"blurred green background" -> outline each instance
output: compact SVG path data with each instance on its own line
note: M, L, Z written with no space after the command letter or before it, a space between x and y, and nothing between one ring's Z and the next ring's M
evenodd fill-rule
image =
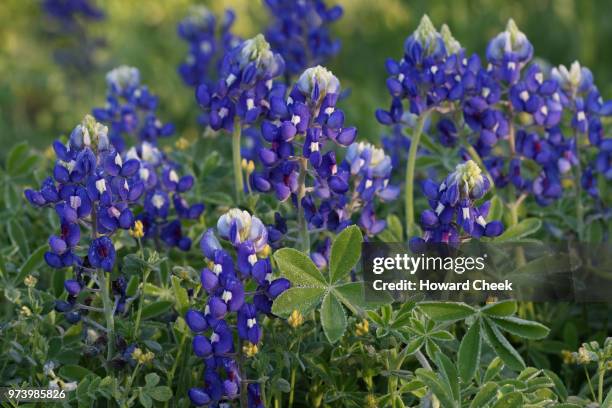
M11 145L22 139L43 150L56 137L69 131L92 107L103 105L105 95L104 73L116 65L127 64L139 67L143 81L160 97L160 118L176 123L180 136L197 137L198 131L195 121L198 109L191 89L183 85L175 69L187 53L187 45L176 36L176 25L192 4L204 3L219 14L226 7L232 7L238 16L234 31L243 36L250 36L263 30L268 21L267 11L261 0L236 0L201 2L193 0L150 0L144 1L100 0L96 3L108 14L105 20L90 24L88 29L93 35L106 38L106 46L95 54L96 68L81 76L66 71L54 63L52 53L58 43L48 37L39 2L34 0L2 0L0 7L0 128L1 158ZM553 65L568 64L577 59L590 68L604 97L612 97L612 53L608 52L612 35L612 13L609 0L456 0L452 1L412 0L340 0L346 14L334 27L334 33L343 41L342 52L328 64L345 88L351 88L351 97L343 102L350 123L356 124L362 137L375 140L383 130L376 122L373 115L376 108L389 105L389 98L386 91L384 62L387 57L399 58L404 40L414 29L423 13L427 13L437 27L447 22L456 37L468 51L483 55L489 39L503 29L508 18L512 17L533 43L536 55Z

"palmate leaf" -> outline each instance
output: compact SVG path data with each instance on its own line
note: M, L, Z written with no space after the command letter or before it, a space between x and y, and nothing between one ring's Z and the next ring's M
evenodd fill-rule
M516 313L517 307L516 301L512 300L503 300L503 301L492 303L485 306L481 308L481 312L489 316L502 317L510 316Z

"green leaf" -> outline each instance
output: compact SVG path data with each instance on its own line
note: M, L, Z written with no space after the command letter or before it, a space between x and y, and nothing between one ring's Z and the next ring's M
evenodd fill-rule
M343 336L347 326L347 318L343 306L333 293L327 293L323 300L320 312L321 323L325 334L329 342L333 344Z
M545 326L537 322L525 320L515 317L502 317L500 318L492 317L493 322L499 327L505 331L520 337L531 339L541 339L547 336L550 330Z
M283 378L276 378L273 384L273 389L276 390L280 391L284 393L289 393L291 390L291 386L289 382Z
M282 248L274 253L273 257L280 271L281 275L291 281L293 287L325 288L327 283L321 273L309 257L303 253L292 248Z
M486 370L483 378L483 382L486 382L492 380L497 377L498 374L500 373L504 366L503 362L500 357L495 357L489 364Z
M489 213L487 217L487 221L499 220L502 219L504 211L504 205L502 200L496 195L491 200L491 206L489 210Z
M333 242L331 247L330 264L330 283L334 283L344 278L356 265L361 255L361 246L363 238L360 228L354 225L344 229L336 238Z
M457 406L451 397L451 391L432 371L420 368L415 371L418 379L424 383L439 400L441 404L441 407L446 407L451 408Z
M180 315L184 315L189 307L189 298L186 289L181 286L181 279L175 275L171 277L174 295L176 303L177 310Z
M388 215L386 220L387 222L387 228L393 235L396 241L395 242L403 242L403 225L400 218L393 214Z
M483 320L481 320L486 337L488 342L498 355L510 369L518 371L522 370L526 366L521 356L495 326L486 319Z
M368 310L372 310L376 309L382 305L391 303L393 301L392 297L385 294L385 296L381 296L380 300L369 302L365 299L364 292L364 282L349 282L334 287L333 292L348 309L355 313L360 311L355 309Z
M150 397L157 401L163 402L167 401L171 399L173 394L171 389L167 386L158 386L147 391Z
M454 401L459 405L461 400L459 384L459 377L457 369L453 363L448 356L441 352L436 354L436 364L446 384L450 389Z
M35 270L41 266L44 261L44 255L47 250L48 246L44 245L35 250L26 260L19 269L19 273L15 276L14 283L17 285L21 283L27 275L31 274Z
M499 242L504 241L515 240L523 238L533 234L539 230L542 225L542 221L537 218L528 218L524 219L516 225L510 227L501 235L494 240Z
M14 176L19 175L19 170L22 164L28 156L28 142L24 141L13 146L7 155L6 164L6 168L8 173Z
M152 399L151 398L148 394L148 390L141 389L139 393L138 398L140 402L144 408L151 408L153 403Z
M481 408L487 406L493 399L496 395L498 389L498 385L492 382L488 382L480 387L479 391L475 395L469 407L472 408Z
M543 370L544 374L553 382L554 386L554 390L559 397L561 401L565 401L568 396L568 392L563 382L557 374L549 370Z
M453 334L448 331L444 330L436 330L438 331L431 332L429 333L429 337L436 340L441 341L452 341L454 338Z
M473 315L476 311L473 307L461 302L437 302L434 301L430 302L422 302L418 303L419 309L434 321L450 321L461 320Z
M29 251L29 248L25 232L21 224L14 218L9 221L8 226L8 234L10 238L14 245L17 245L21 253L24 257L28 255Z
M493 408L523 408L523 400L522 393L516 391L507 394L503 396L499 399L497 401L493 406Z
M517 307L516 301L512 300L505 300L498 302L489 304L481 308L481 312L489 316L496 316L501 317L510 316L516 313Z
M84 367L77 365L64 365L59 369L59 373L61 377L71 381L79 381L88 375L93 374L90 370Z
M144 306L142 310L142 316L141 314L142 319L149 319L160 315L170 310L174 302L168 301L157 301Z
M287 290L277 297L274 302L272 308L272 313L281 317L288 317L295 309L304 314L320 304L322 298L325 293L325 289L317 287L308 288L306 287L295 287Z
M159 383L160 379L159 375L155 373L148 373L145 377L145 381L146 385L144 385L148 388L151 388L156 386Z
M417 352L423 346L425 339L426 338L418 336L414 339L408 343L406 347L402 350L405 355L411 355Z
M474 376L478 367L480 359L482 339L481 341L480 321L476 320L470 327L464 336L460 344L457 358L458 362L458 371L463 382L467 384Z

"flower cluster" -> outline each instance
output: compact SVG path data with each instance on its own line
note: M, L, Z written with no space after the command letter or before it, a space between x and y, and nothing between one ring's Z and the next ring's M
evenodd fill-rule
M238 117L245 126L253 123L270 109L269 99L272 88L272 80L284 72L284 62L281 56L273 52L262 34L258 35L245 41L226 53L219 69L219 79L212 85L203 83L197 88L196 99L204 111L202 123L209 126L214 130L222 130L233 131L235 118Z
M42 0L41 6L50 24L45 24L45 29L50 31L53 38L57 38L60 42L54 52L55 62L67 68L71 68L81 73L87 73L94 65L94 52L104 44L103 39L92 37L88 32L88 25L93 22L102 20L105 16L104 12L90 0Z
M462 237L460 233L461 229L469 236L476 238L484 236L492 237L500 235L503 231L503 224L499 221L486 221L490 205L489 200L477 207L475 201L483 197L490 187L490 183L487 177L483 175L481 169L471 160L457 165L455 171L448 175L440 185L431 180L426 180L423 184L423 192L428 199L432 209L424 211L421 215L421 225L424 231L423 238L416 239L433 243L460 244Z
M323 0L309 0L296 2L292 0L266 0L265 2L272 16L272 23L266 32L266 36L274 50L281 54L287 64L286 71L287 77L299 74L305 69L325 62L339 51L341 41L332 39L329 28L330 24L336 21L342 16L343 10L341 6L337 5L328 8Z
M259 219L245 211L235 208L230 210L219 218L216 230L210 229L204 235L200 244L203 253L210 263L201 273L201 283L208 296L204 310L189 309L185 317L187 324L194 333L193 344L194 353L203 360L205 365L204 386L190 389L189 395L192 402L199 406L237 398L247 381L244 367L240 367L235 358L236 348L234 342L233 332L228 320L233 317L236 325L238 338L244 346L241 350L249 357L257 352L262 336L262 332L259 320L260 313L270 314L272 301L290 286L290 282L283 278L273 279L267 230ZM250 384L248 388L249 406L259 407L261 403L259 392L259 384ZM217 235L231 244L236 253L236 259L220 245ZM249 282L253 282L258 286L252 298L245 292L245 285Z
M476 54L467 57L465 51L444 25L439 33L425 15L418 28L405 42L403 58L399 61L389 60L386 65L390 75L386 83L392 98L390 110L379 109L376 114L378 120L398 132L397 127L414 127L414 116L437 112L429 128L437 135L440 144L447 147L468 146L467 150L462 147L463 158L482 159L497 188L512 183L517 194L533 193L539 205L547 205L562 196L564 180L572 174L571 169L579 166L580 134L588 135L590 144L599 148L599 154L594 166L589 166L582 177L582 185L593 195L597 194L594 176L597 172L605 174L609 167L609 147L604 139L600 117L612 114L612 102L603 102L588 70L575 63L569 70L563 66L547 74L538 64L531 62L534 47L511 19L506 29L491 40L487 48L485 65ZM573 134L567 135L563 119L569 116ZM409 102L409 113L404 113L404 100ZM508 141L503 145L498 144L500 140Z
M217 17L204 6L198 5L191 8L188 16L178 23L178 35L189 44L189 52L184 62L179 66L178 71L186 85L197 88L202 82L212 86L214 75L210 68L218 69L223 55L228 52L239 44L240 39L230 31L235 19L235 13L231 10L226 10L223 20L217 28Z
M374 198L390 200L396 197L398 190L388 185L391 169L391 161L382 150L368 144L354 142L357 135L357 128L344 126L344 113L336 106L340 90L339 80L325 68L319 66L305 70L287 97L279 93L271 96L269 118L263 122L261 129L266 145L259 149L259 158L264 170L252 172L250 182L254 190L261 192L273 192L281 202L290 198L303 211L310 228L325 228L337 232L351 223L351 216L364 208L360 224L369 233L374 234L384 228L384 222L375 221L372 202ZM338 163L334 146L347 147L345 160Z
M109 141L107 128L90 116L86 116L82 123L73 130L67 145L57 140L53 145L57 159L53 171L53 177L46 178L40 190L25 189L25 197L36 207L53 207L59 219L60 233L49 238L49 249L44 256L46 263L54 268L74 267L75 277L65 281L65 288L68 293L68 301L57 301L56 310L66 313L67 320L74 322L80 320L80 311L75 309L77 297L92 278L99 286L95 272L98 268L108 272L113 270L116 258L115 248L111 237L120 229L129 230L134 224L133 208L144 194L146 188L139 176L140 164L138 160L132 159L124 160ZM125 285L115 281L117 287L123 286L123 295L118 295L116 311L121 313L125 299ZM90 238L86 239L86 253L82 252L82 228L89 233Z
M160 239L169 246L175 246L183 250L189 250L192 241L182 234L181 219L197 219L205 207L201 203L189 205L183 196L193 187L194 179L192 175L179 176L180 166L161 151L158 147L158 138L171 136L174 132L174 126L169 123L163 124L156 115L158 100L140 81L140 74L136 68L121 66L107 73L108 94L106 107L96 108L91 111L98 120L108 123L110 127L110 141L117 151L118 159L139 163L138 178L144 184L145 193L142 200L143 211L139 213L137 219L142 223L145 238ZM135 144L128 149L126 145L126 136L135 140ZM176 219L170 215L171 205L175 207Z

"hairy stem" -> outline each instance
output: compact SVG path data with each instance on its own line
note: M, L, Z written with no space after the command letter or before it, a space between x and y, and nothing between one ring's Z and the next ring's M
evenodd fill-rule
M306 158L300 158L300 170L298 178L298 192L297 196L298 212L299 235L299 239L302 246L302 250L308 254L310 251L310 236L308 228L308 223L306 219L302 205L302 200L306 193L306 179L308 162Z
M101 293L107 332L107 362L111 360L114 354L114 341L115 343L114 334L114 303L110 297L110 287L109 289L110 279L106 280L106 273L103 269L98 269L98 278L101 289Z
M232 134L232 150L233 168L235 184L235 192L237 203L241 196L243 189L243 177L241 163L241 135L242 129L239 118L240 117L236 116L233 133Z
M430 112L426 111L418 119L416 126L412 135L408 158L406 169L406 173L405 180L406 184L405 191L405 198L406 230L409 237L414 234L416 229L415 225L414 206L414 182L416 159L420 139L425 123L429 116Z

